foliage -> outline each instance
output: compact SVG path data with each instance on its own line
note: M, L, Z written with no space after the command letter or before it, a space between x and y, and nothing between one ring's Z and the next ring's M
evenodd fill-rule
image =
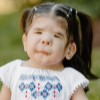
M0 62L1 60L0 65L1 65L7 62L17 58L23 58L21 57L25 58L24 53L23 54L24 50L23 49L21 35L22 37L19 27L19 19L21 15L20 12L16 12L18 13L9 14L11 15L1 15L0 18Z
M75 8L79 11L80 10L84 12L89 14L90 15L94 18L100 17L100 10L99 12L100 6L100 0L12 0L13 3L17 9L20 9L28 7L32 7L38 4L46 2L50 2L63 3L68 4Z
M96 18L100 16L100 10L99 12L100 6L100 0L58 0L61 2L66 3L77 9L78 11L82 11L89 14L90 15L94 18Z

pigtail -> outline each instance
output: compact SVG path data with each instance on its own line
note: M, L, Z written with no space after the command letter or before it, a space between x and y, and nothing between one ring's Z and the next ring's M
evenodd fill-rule
M28 8L24 10L21 16L20 21L20 27L23 35L26 31L26 24L28 16L31 10L31 8Z
M91 58L92 48L93 34L93 25L92 20L89 15L87 15L81 12L78 12L77 14L79 18L81 27L81 40L80 44L81 42L80 47L80 57L83 61L84 63L84 67L83 65L84 69L84 72L83 72L87 78L92 79L97 79L97 78L93 73L92 75L90 68L91 70Z

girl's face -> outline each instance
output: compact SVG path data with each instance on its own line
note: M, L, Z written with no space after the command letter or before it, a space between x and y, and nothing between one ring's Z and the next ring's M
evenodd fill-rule
M50 66L57 65L61 65L62 63L63 58L64 60L66 50L65 49L67 42L66 29L64 25L63 27L63 23L66 23L64 22L62 21L58 19L58 20L51 17L41 16L43 17L38 17L34 19L32 20L34 20L29 31L28 31L27 35L24 35L23 38L24 49L27 53L30 59L29 59L33 64L34 66L34 63L38 65ZM66 25L66 27L68 27L67 24Z

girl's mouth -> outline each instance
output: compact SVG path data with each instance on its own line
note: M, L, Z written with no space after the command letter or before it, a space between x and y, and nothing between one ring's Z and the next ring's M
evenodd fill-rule
M40 51L38 52L46 55L48 55L50 54L46 51Z

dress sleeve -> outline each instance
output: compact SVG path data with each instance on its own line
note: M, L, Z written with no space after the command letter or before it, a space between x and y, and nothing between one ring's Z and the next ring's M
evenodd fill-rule
M10 62L5 65L1 66L0 69L0 79L4 85L5 84L9 89L11 84L11 79L13 75L13 72L14 74L16 67L17 62L18 64L18 60L16 60L11 62Z
M85 88L85 86L86 88L89 83L88 79L82 74L78 71L72 68L68 68L68 72L69 76L68 74L69 78L70 90L70 96L72 96L72 95L78 87L82 85L84 89Z

